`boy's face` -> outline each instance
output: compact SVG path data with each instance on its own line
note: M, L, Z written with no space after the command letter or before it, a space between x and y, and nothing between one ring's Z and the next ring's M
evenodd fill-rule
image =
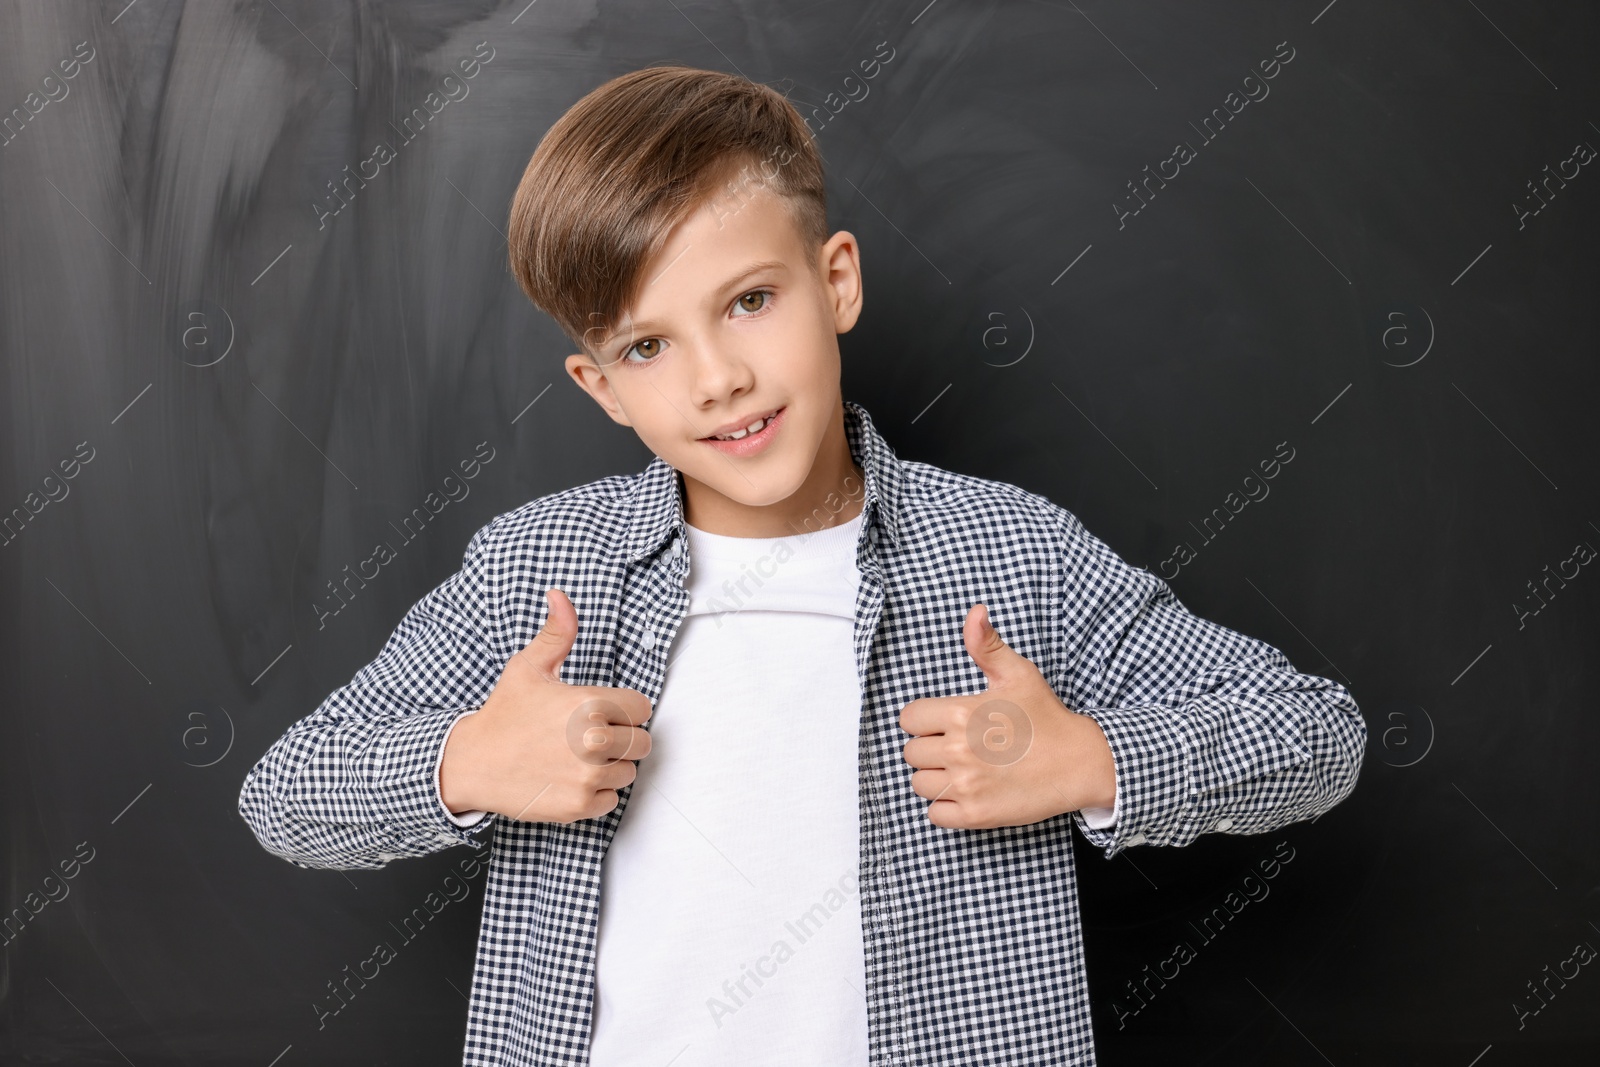
M844 433L837 335L852 328L862 305L859 253L853 235L841 230L817 249L808 249L784 202L762 184L742 200L714 198L680 222L647 270L638 302L609 338L597 330L586 340L592 353L567 356L566 371L616 422L633 428L651 451L683 474L688 522L702 529L731 536L775 537L851 519L861 510L861 473L852 461ZM705 438L776 411L780 414L767 428L736 444L716 445Z

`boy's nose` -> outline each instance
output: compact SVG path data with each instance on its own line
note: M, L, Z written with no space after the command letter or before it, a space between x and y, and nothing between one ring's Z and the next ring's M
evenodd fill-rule
M692 359L694 400L701 405L726 402L739 392L748 392L753 383L753 373L749 364L739 352L714 344L697 344Z

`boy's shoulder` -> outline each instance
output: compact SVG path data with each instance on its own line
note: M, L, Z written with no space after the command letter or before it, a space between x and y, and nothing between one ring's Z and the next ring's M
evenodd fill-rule
M1077 522L1071 512L1048 497L1008 482L955 471L922 461L902 460L900 466L903 473L904 499L918 512L928 515L936 521L955 522L970 521L976 517L1057 527L1063 522Z
M588 552L602 551L608 546L622 550L638 508L641 485L649 471L612 475L542 495L494 517L479 530L474 540L484 539L498 549L548 545L578 549Z

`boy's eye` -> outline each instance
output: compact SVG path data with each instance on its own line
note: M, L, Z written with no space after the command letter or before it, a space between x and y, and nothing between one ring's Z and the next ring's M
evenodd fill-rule
M628 357L638 349L648 345L656 345L659 349L660 340L652 338L639 342L625 350L622 355L622 360L630 362L647 362L649 359L641 360L629 360ZM650 359L659 353L659 350L646 353Z
M661 340L650 338L636 343L623 351L619 357L622 361L637 364L653 361L660 353ZM768 289L757 289L744 294L735 300L734 308L743 308L745 313L734 317L748 317L765 310L769 305L773 291ZM637 353L645 358L639 359L629 358ZM651 349L645 351L645 346L655 346ZM753 301L753 305L746 301Z
M735 307L742 307L752 313L760 311L770 302L771 291L766 289L757 289L743 295L736 300ZM752 308L743 302L753 297L759 297L761 301Z

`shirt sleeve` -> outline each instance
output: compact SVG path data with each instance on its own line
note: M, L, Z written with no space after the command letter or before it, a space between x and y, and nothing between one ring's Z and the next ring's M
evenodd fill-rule
M444 807L437 778L446 736L463 712L478 709L491 691L504 664L491 643L493 627L490 562L487 551L496 521L479 529L467 546L461 567L411 607L377 656L346 684L326 697L316 711L290 726L248 773L239 795L238 810L264 849L304 868L381 868L394 859L424 855L454 844L478 844L477 832L494 821L486 815L466 827Z
M1110 824L1092 810L1071 813L1085 837L1111 857L1131 844L1186 845L1202 832L1263 833L1322 814L1353 792L1367 741L1367 727L1348 689L1328 679L1296 671L1278 648L1191 614L1160 576L1127 564L1065 509L1058 509L1063 596L1055 689L1070 709L1093 717L1106 735L1115 763L1116 805Z

